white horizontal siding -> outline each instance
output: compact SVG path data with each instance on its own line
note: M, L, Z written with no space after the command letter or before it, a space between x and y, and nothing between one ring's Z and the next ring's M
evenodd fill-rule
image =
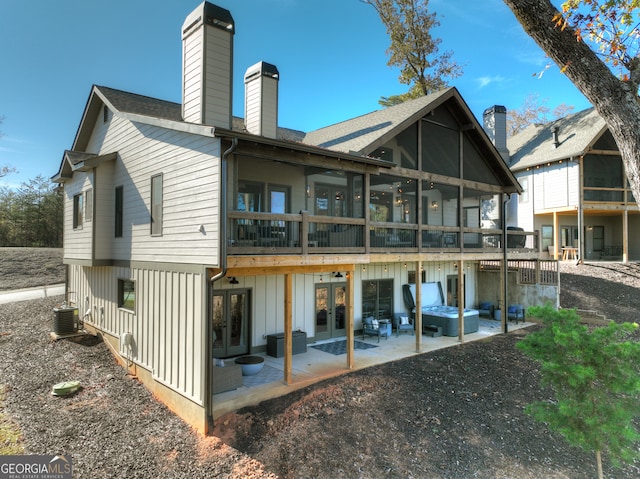
M247 83L245 87L245 119L247 130L252 133L269 137L275 138L277 123L277 99L278 89L277 80L261 77Z
M534 225L534 176L529 172L525 174L521 174L516 177L523 187L526 183L526 195L529 199L525 202L520 202L520 196L512 195L511 201L515 202L517 213L517 221L513 223L527 231L533 231L535 226Z
M183 117L185 121L196 123L202 123L202 102L201 98L202 78L202 60L203 43L201 34L192 34L183 42Z
M226 128L231 128L232 76L232 47L233 35L228 31L212 27L206 28L205 39L206 44L205 48L206 64L204 73L205 89L204 107L205 111L205 123Z
M64 257L68 259L85 260L90 260L92 257L92 245L93 229L96 222L96 218L89 222L86 219L85 203L86 197L84 194L87 190L93 188L91 173L77 172L70 181L65 182L64 187L64 216L63 220L64 242ZM73 229L73 218L74 196L83 194L83 216L84 220L81 227Z
M567 162L565 167L567 170L568 194L568 205L579 205L580 199L580 168L578 163L571 162Z
M251 133L256 134L261 134L261 93L260 82L257 80L253 80L245 85L245 122L247 130Z
M104 174L100 174L95 207L103 213L95 216L101 224L99 245L100 259L105 259L170 262L218 265L218 251L220 168L220 143L218 139L185 133L147 125L134 124L122 118L114 117L109 130L102 139L100 153L117 151L119 155L111 173L105 166ZM157 174L163 174L163 235L152 237L150 233L150 178ZM123 185L124 199L124 225L122 238L114 238L115 189ZM199 231L200 224L204 226L204 233Z

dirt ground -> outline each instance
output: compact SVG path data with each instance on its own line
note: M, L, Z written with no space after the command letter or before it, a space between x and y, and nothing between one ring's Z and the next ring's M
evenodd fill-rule
M514 347L531 328L409 358L344 375L228 415L216 422L215 437L203 438L196 435L109 360L109 353L102 343L87 345L65 342L49 345L41 337L47 328L41 324L51 306L51 299L0 306L0 353L7 361L0 365L0 384L10 380L12 388L7 395L7 410L23 428L27 450L36 453L51 453L52 446L69 452L76 458L78 477L184 477L379 478L587 478L596 476L593 456L573 447L525 414L524 407L533 400L549 398L551 393L540 388L538 366ZM640 308L640 264L599 263L580 265L561 263L561 306L597 311L616 321L637 321ZM57 418L60 403L41 391L50 384L64 362L69 362L87 387L63 407L81 413L71 424L67 415ZM23 251L17 256L33 260L8 261L7 251L0 250L0 289L6 289L5 264L11 263L12 284L34 285L27 279L56 261ZM640 464L614 470L605 456L605 477L640 478ZM47 362L32 368L45 351ZM32 324L23 318L37 318L38 324Z

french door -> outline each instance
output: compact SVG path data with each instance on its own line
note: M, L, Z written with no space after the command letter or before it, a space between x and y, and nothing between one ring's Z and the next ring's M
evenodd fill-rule
M244 290L215 291L212 296L212 326L213 358L223 358L242 355L249 353L249 290Z
M335 337L346 336L346 283L331 283L329 284L320 284L316 285L315 293L315 337L320 340Z

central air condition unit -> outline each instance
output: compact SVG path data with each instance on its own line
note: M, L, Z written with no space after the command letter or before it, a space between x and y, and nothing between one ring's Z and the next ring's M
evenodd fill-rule
M77 332L78 316L78 308L62 307L59 308L54 308L54 320L53 329L56 334L71 334Z

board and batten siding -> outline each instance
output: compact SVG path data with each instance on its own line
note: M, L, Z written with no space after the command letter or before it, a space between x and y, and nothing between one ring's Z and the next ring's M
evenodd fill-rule
M131 361L151 372L154 379L200 405L204 404L206 360L206 337L207 329L205 299L204 273L159 270L146 268L98 267L84 267L77 265L69 265L69 287L78 306L80 315L86 323L118 339L124 333L132 333L133 346L130 352L121 343L119 353L125 359ZM135 312L118 307L118 279L132 279L135 283ZM92 291L100 291L100 295L93 295Z
M549 209L576 206L579 204L579 168L578 164L566 161L560 164L556 164L549 167L543 167L535 171L532 177L534 185L532 190L534 193L534 210L538 212Z
M112 209L110 215L101 219L103 228L100 241L110 241L110 245L100 243L99 252L112 255L108 259L217 265L219 261L218 254L220 167L221 148L219 139L143 124L133 123L126 119L114 116L110 122L110 129L98 139L91 138L90 145L99 154L118 151L110 182L106 175L100 175L100 181L106 186L101 191L97 210L104 207ZM150 192L151 176L163 174L163 221L162 236L151 236L150 219ZM114 238L114 225L115 189L118 185L123 187L124 203L123 237ZM93 133L102 133L102 129L96 128Z
M92 177L93 175L89 172L76 172L73 177L73 181L69 181L64 184L64 223L63 227L64 235L64 249L64 259L89 260L93 257L92 244L93 229L96 222L95 218L91 221L86 221L85 204L85 195L86 191L93 188ZM85 218L81 227L73 229L74 196L83 194L83 216Z
M255 276L237 277L238 284L230 284L224 280L214 283L214 292L224 290L248 290L251 298L250 329L252 335L250 341L251 347L258 347L267 345L266 335L284 332L284 275L267 276ZM394 280L394 314L409 314L403 299L402 285L408 283L408 271L415 271L415 263L389 263L387 264L369 264L364 269L357 267L354 272L354 295L353 302L355 325L355 330L362 329L362 283L371 280L390 279ZM293 322L292 329L306 332L309 340L315 336L315 296L316 286L347 282L344 278L337 279L330 273L293 274L292 309ZM447 276L457 275L457 269L452 261L423 263L427 283L440 281L446 298ZM465 262L465 303L467 308L474 308L478 301L476 284L477 280L476 263Z

